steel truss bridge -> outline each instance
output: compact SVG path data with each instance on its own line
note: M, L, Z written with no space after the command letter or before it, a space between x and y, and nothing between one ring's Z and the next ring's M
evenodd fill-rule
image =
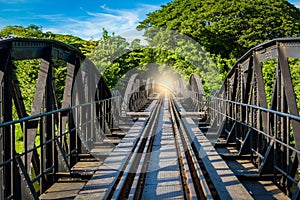
M278 39L258 45L250 50L236 62L225 80L221 90L213 96L205 95L199 75L191 75L188 88L182 81L173 81L178 91L159 90L159 86L150 80L144 80L136 73L130 77L122 98L117 91L110 91L93 63L75 48L53 40L18 38L2 38L0 44L0 199L147 199L151 198L194 199L258 199L262 198L299 199L300 121L290 63L290 59L300 59L300 38ZM16 61L38 59L40 64L30 114L26 111L23 95L27 91L21 89L16 71ZM63 62L66 67L65 82L62 101L60 103L55 87L54 73L57 61ZM264 63L270 60L274 61L274 78L272 91L266 91L263 69ZM17 132L21 132L22 137L21 141L17 141ZM19 144L22 150L16 150ZM14 111L18 117L14 119Z

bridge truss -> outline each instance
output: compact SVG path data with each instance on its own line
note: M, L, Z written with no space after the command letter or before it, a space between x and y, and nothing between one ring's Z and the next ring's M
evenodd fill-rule
M256 177L257 179L271 174L273 178L274 183L278 184L287 194L296 198L299 194L299 186L298 182L299 178L300 138L300 123L299 110L294 88L300 86L293 80L292 67L292 59L300 59L300 39L277 39L257 46L249 51L241 58L236 63L224 82L223 86L218 96L211 97L209 109L212 119L218 120L218 124L222 127L219 133L224 139L224 144L235 143L238 153L223 155L224 158L234 157L237 159L247 155L256 166L258 170L256 173L246 172L239 174L247 178ZM267 80L264 72L266 67L265 63L274 61L272 67L274 71L272 85L272 91L266 91ZM293 67L300 68L299 64ZM219 143L215 145L225 145Z
M149 80L141 80L137 74L133 75L130 80L124 96L124 105L116 93L109 90L95 66L75 48L53 40L17 38L8 38L0 41L0 85L1 89L0 98L0 199L36 199L49 188L62 173L73 174L72 168L81 156L91 152L97 142L102 142L104 135L108 135L119 126L120 116L131 117L126 115L132 111L137 112L147 101L155 90ZM300 124L299 109L297 105L297 98L294 91L296 87L291 70L292 59L300 59L300 39L277 39L257 46L249 51L235 64L225 80L222 88L216 96L205 97L200 78L196 75L191 75L188 95L192 116L198 115L198 125L206 136L214 144L216 149L234 145L236 152L219 153L224 160L237 159L249 159L257 168L256 172L251 171L235 172L235 175L242 179L254 179L271 178L286 194L295 199L299 197ZM23 98L16 72L15 60L40 59L40 65L34 97L30 113L26 112ZM61 103L55 89L55 78L53 74L58 60L66 65L65 82ZM273 61L273 72L272 91L266 90L265 65ZM23 152L16 152L16 127L20 127L23 137ZM13 113L14 107L19 119L13 119Z

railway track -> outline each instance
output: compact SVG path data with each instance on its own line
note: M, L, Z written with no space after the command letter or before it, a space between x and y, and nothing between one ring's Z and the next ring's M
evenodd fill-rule
M131 155L126 162L123 169L123 173L120 173L116 180L106 194L105 199L138 199L161 198L184 199L219 199L218 193L212 192L213 188L209 186L202 171L190 142L190 139L184 129L178 112L171 96L166 95L158 101L140 138L136 146L133 147Z
M113 151L100 167L95 174L76 198L78 200L87 199L248 199L253 199L252 197L222 159L198 127L189 116L180 103L171 95L165 95L154 101L150 104L151 109L147 109L148 117L144 114L139 113L131 115L140 116L135 124L120 143Z

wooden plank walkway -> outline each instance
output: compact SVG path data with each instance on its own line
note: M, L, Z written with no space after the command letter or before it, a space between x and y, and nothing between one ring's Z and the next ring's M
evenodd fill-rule
M124 159L128 156L128 152L130 152L132 145L134 145L145 125L147 118L144 117L135 122L134 124L127 133L119 129L113 130L111 135L108 135L102 143L95 143L95 147L90 151L97 159L88 154L84 156L88 158L83 158L72 167L71 173L60 173L61 178L38 198L43 199L73 199L77 196L78 199L85 198L86 193L100 191L104 194L108 187L107 183L110 183L118 170L121 166ZM158 100L153 100L145 110L146 113L152 112ZM99 187L94 187L96 183L100 183ZM98 199L97 194L95 199Z
M239 151L229 145L225 148L214 148L210 141L207 138L198 127L192 118L189 115L181 116L186 118L182 120L187 125L185 126L190 128L190 132L194 134L195 140L195 145L200 151L203 163L209 170L210 175L214 181L221 179L224 185L218 183L219 187L224 187L224 193L222 193L222 198L227 199L225 190L226 191L227 189L229 193L236 195L236 199L245 199L250 198L243 195L246 189L251 196L251 198L258 199L279 199L286 200L290 198L283 193L271 180L240 180L236 178L244 173L256 175L258 171L254 164L248 160L243 159L231 160L224 160L219 154L235 154ZM234 186L237 182L238 180L243 186L243 188L239 188ZM177 103L177 107L185 113L184 109L180 103Z
M207 172L213 185L217 188L218 197L219 195L223 199L243 199L247 200L249 199L253 199L251 195L241 183L218 153L210 142L205 136L199 128L197 124L193 121L191 117L182 117L182 121L188 134L189 134L198 153L198 156ZM176 106L180 111L185 112L185 110L180 103L176 102Z
M115 179L118 175L123 169L124 164L131 152L132 146L135 145L138 140L139 136L140 136L145 125L147 120L146 118L140 118L133 126L126 135L121 141L115 148L99 168L98 168L93 176L79 193L76 197L77 200L82 199L102 199L106 194L108 190L114 183Z
M265 199L263 200L271 199L275 199L286 200L291 199L286 195L274 184L270 178L264 177L261 178L262 180L259 180L259 177L255 178L249 178L247 181L247 178L242 178L241 182L249 192L254 198L255 199ZM257 175L258 174L258 170L251 161L250 161L246 159L235 159L237 160L226 159L225 161L230 168L234 173L235 175L240 176L244 174L251 176L252 175L253 177ZM229 146L225 148L217 148L218 153L221 154L228 154L226 155L238 153L236 152L238 151L234 148Z
M212 184L217 190L212 192L218 193L221 199L290 199L282 192L269 180L254 181L248 180L239 180L238 175L243 171L256 174L257 170L251 162L244 160L223 160L219 153L232 153L237 151L229 147L226 149L216 149L202 132L193 119L193 114L182 115L181 118L186 131L192 139L194 147L198 153L198 157L202 165L206 170ZM107 192L112 188L119 174L123 173L125 164L131 153L132 146L136 144L140 137L146 124L148 119L144 117L140 117L134 124L125 136L115 148L97 150L98 154L109 155L106 159L100 162L81 162L76 164L73 168L73 172L88 176L92 176L90 180L85 180L77 178L69 179L62 179L43 194L40 199L75 199L79 200L84 199L102 199L107 196ZM171 120L169 110L168 103L164 102L159 115L155 138L150 158L142 195L142 199L184 199L180 171L177 160L177 155ZM182 113L186 113L181 104L177 102L176 106ZM152 103L146 112L151 112Z

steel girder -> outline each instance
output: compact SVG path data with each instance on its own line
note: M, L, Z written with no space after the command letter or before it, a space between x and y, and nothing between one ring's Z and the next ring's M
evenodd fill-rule
M65 61L67 68L63 96L61 107L68 107L72 106L72 102L86 103L92 100L96 101L98 100L110 98L111 94L103 79L93 64L78 50L73 47L54 40L40 39L14 38L6 38L0 40L0 122L3 126L0 129L0 179L1 183L0 192L0 199L10 198L21 199L37 199L39 194L45 191L54 181L56 172L69 171L76 161L76 157L71 155L75 153L77 154L86 150L81 146L80 139L74 130L75 123L73 119L72 110L63 111L58 114L46 115L41 114L41 116L31 120L25 120L20 124L23 133L24 153L19 157L15 150L15 123L5 126L2 124L12 121L13 102L19 118L38 115L44 112L50 112L59 108L55 91L55 76L53 78L54 60ZM28 60L30 59L40 59L40 68L38 74L36 88L30 113L26 112L21 90L19 86L18 79L14 69L14 61L21 60ZM78 83L75 85L75 79L79 80L83 65L88 69L88 75L84 78L90 82L80 86L82 90L78 90ZM40 138L40 145L44 146L38 153L35 142L38 131ZM105 114L97 119L111 123L112 118ZM33 186L32 180L37 181L40 187L37 191ZM111 106L108 102L104 112L110 112ZM81 113L82 117L93 110L86 110ZM69 132L69 138L62 134L66 132ZM31 171L40 176L35 178ZM72 95L73 90L77 90L77 94ZM82 95L87 91L89 91L88 95ZM93 90L87 88L94 86ZM55 138L61 134L60 139ZM100 109L98 104L95 109ZM108 129L112 127L105 127Z

